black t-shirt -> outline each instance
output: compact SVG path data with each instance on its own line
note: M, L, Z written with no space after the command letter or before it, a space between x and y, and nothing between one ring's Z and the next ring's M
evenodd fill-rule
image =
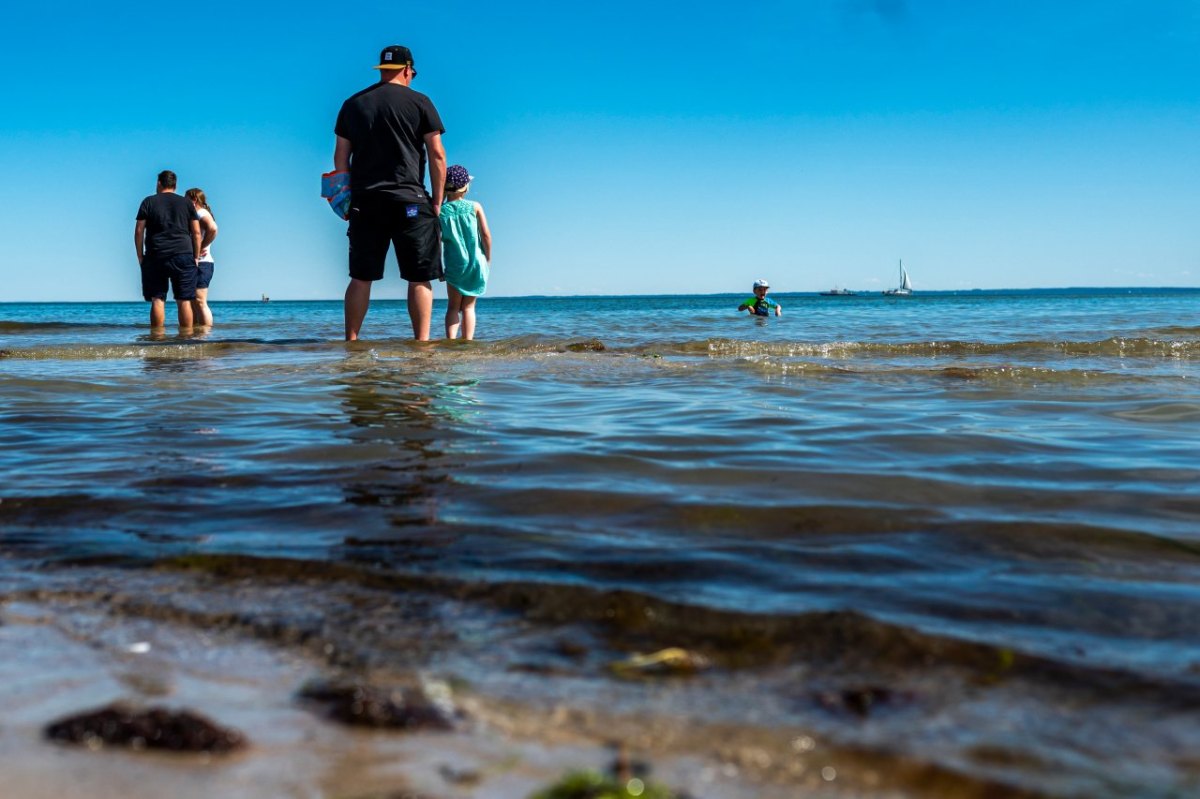
M190 200L174 192L163 192L146 197L142 202L136 217L137 221L145 221L145 251L148 256L163 257L194 253L190 222L199 218Z
M424 186L426 166L425 136L431 132L445 133L437 111L428 97L400 84L379 83L354 95L343 103L334 128L336 135L349 140L352 145L350 168L352 193L365 192L386 194L405 201L423 201L428 197Z

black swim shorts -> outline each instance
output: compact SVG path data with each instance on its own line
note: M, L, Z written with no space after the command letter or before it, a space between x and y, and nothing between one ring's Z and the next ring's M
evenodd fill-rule
M443 279L443 268L441 250L440 224L429 201L414 202L396 199L388 196L368 195L352 199L349 215L349 273L352 278L373 282L383 278L388 247L393 245L402 278L411 282L423 282Z
M176 301L196 299L198 272L194 256L187 254L180 255L158 256L145 255L141 265L141 273L143 296L145 300L160 299L166 300L168 284Z

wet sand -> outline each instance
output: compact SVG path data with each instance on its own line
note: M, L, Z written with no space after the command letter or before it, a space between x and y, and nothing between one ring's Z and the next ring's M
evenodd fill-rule
M858 629L852 616L835 620L841 635L817 639L765 646L764 630L721 629L713 619L675 625L668 606L642 608L627 620L618 595L587 603L596 617L589 619L564 594L544 605L495 587L481 590L431 579L400 587L394 575L348 577L312 563L217 557L166 562L151 571L91 566L43 571L23 586L14 580L0 596L0 758L5 799L139 797L478 797L523 799L573 769L607 767L619 740L633 760L651 764L653 778L691 797L1005 797L1078 795L1079 784L1056 779L1048 760L1043 786L1013 780L1012 753L994 743L1031 725L1070 724L1073 711L1106 712L1101 696L1120 690L1151 713L1141 734L1155 728L1164 748L1171 745L1171 714L1154 714L1155 698L1121 675L1066 675L1025 656L998 663L986 650L961 642L923 642L924 669L912 667L913 643ZM243 733L249 746L232 754L184 754L73 746L45 740L43 730L53 720L116 702L191 710ZM361 684L381 690L416 686L460 715L453 732L368 729L337 723L300 693L319 681ZM699 673L631 674L611 666L664 643L665 628L683 645L708 640ZM938 740L959 741L971 724L978 725L974 758ZM1153 766L1131 751L1131 770ZM1169 701L1194 706L1197 697L1177 696Z
M270 617L273 608L285 617L296 609L285 602L294 591L284 586L226 585L235 590L214 594L211 582L91 569L64 575L63 586L10 594L0 606L0 647L7 653L0 665L0 758L5 799L140 797L389 797L524 797L576 768L606 768L615 756L611 741L626 740L636 759L653 758L654 778L699 797L794 796L794 785L808 783L810 796L845 796L824 758L810 756L807 740L786 732L696 727L686 719L602 713L598 708L516 702L476 691L459 680L453 688L416 666L448 653L416 642L431 631L421 623L386 631L392 651L365 664L354 652L337 652L337 634L314 636ZM149 752L109 746L73 746L47 741L42 732L50 720L115 702L191 709L245 734L249 747L229 755ZM376 686L418 683L449 696L464 718L452 732L410 732L359 729L330 721L296 695L313 681L350 675ZM430 608L425 597L403 611L424 618L456 611L449 607ZM782 771L776 761L780 745L797 756ZM316 612L302 614L319 626L333 621ZM356 634L344 627L347 648Z

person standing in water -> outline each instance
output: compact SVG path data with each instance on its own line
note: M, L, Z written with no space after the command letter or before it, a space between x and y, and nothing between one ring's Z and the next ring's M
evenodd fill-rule
M485 293L491 257L491 234L481 204L464 199L473 178L464 166L454 165L447 169L445 185L445 200L439 216L443 245L443 257L448 298L445 326L447 339L457 338L461 327L462 339L469 340L474 338L476 319L475 311L476 299Z
M348 219L350 281L344 299L345 339L356 341L369 306L372 282L383 279L388 248L393 246L402 277L408 282L407 304L415 340L428 340L433 298L431 281L443 279L440 230L437 218L443 199L446 159L441 137L445 129L430 98L409 88L417 74L409 48L391 45L380 53L380 81L343 102L335 126L334 172L349 172L350 200ZM431 191L427 192L424 185L427 156Z
M218 226L207 202L205 192L198 188L189 188L184 195L192 204L199 219L202 234L201 247L199 255L196 296L192 303L193 313L196 324L208 327L214 323L207 301L208 290L213 276L215 264L210 248L218 233Z
M165 301L169 284L177 304L178 324L182 331L193 327L192 301L195 297L202 237L199 219L192 204L176 193L177 179L174 171L164 170L157 176L156 193L143 199L136 216L134 239L136 253L140 268L143 298L151 303L150 324L152 329L160 329L165 326Z

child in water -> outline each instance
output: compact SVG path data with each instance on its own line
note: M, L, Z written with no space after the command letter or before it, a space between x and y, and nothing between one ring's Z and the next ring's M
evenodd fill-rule
M452 340L458 336L461 322L462 337L467 340L473 339L475 330L475 310L476 298L484 294L489 274L489 265L491 258L491 236L483 209L479 203L464 199L473 178L462 165L452 165L447 170L445 182L446 199L440 211L445 279L447 283L448 305L445 321L446 337Z
M754 295L738 306L738 311L746 311L752 315L763 316L768 316L773 308L775 316L782 316L782 306L766 296L769 290L769 283L762 278L754 282L752 288Z

